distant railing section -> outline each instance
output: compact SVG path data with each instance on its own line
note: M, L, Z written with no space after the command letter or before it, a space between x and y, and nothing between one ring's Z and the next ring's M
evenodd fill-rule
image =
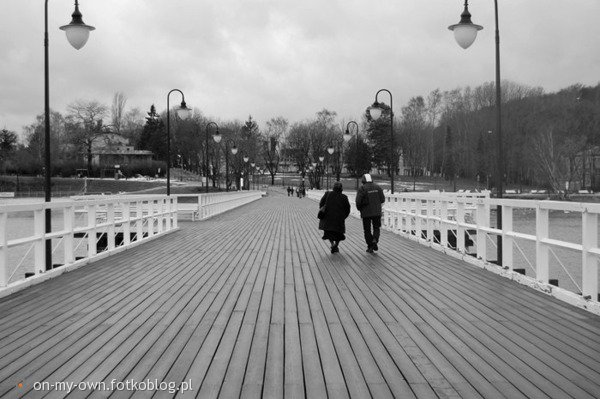
M435 192L386 193L382 222L385 229L410 238L454 256L553 295L558 298L600 314L598 263L600 259L598 220L600 213L600 204L540 200L494 199L485 191L455 193ZM322 197L324 190L308 190L306 196L317 201ZM496 228L496 210L499 205L502 209L502 229ZM354 216L358 216L353 194L348 194ZM497 265L498 241L501 242L501 264Z
M81 197L53 202L39 202L24 204L8 204L0 206L0 290L11 285L17 284L28 277L38 277L47 273L45 246L46 240L51 240L53 268L61 270L78 266L157 237L177 229L177 197L140 195L103 197L99 199ZM50 208L52 215L52 228L50 233L45 233L45 210Z
M203 220L208 218L262 198L263 194L262 191L251 190L247 191L224 192L203 194L183 194L177 195L178 201L178 215L181 220L183 215L190 215L192 220Z

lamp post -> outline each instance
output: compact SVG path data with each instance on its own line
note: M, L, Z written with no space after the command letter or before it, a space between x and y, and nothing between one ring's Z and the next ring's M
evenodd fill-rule
M51 202L51 161L50 138L50 116L49 93L49 46L48 23L48 0L45 0L44 17L44 98L45 132L44 164L45 172L45 202ZM85 45L89 37L89 32L95 29L93 26L86 25L82 19L82 15L78 7L78 0L75 0L75 8L73 13L71 22L67 25L61 26L60 29L64 31L69 42L75 49L79 50ZM46 270L52 270L52 246L51 239L45 240L45 266ZM45 214L45 233L51 233L51 210L46 207Z
M167 97L167 196L170 196L170 169L171 165L170 142L170 104L169 99L172 92L176 91L180 93L182 97L182 101L179 108L177 108L176 113L181 119L188 119L191 115L191 110L186 106L185 99L184 95L182 91L178 89L173 89L168 92Z
M209 127L213 124L216 130L213 138L216 143L220 142L222 138L220 134L218 125L214 122L208 122L206 126L205 132L206 152L206 187L205 192L208 193L209 191L209 181L208 183L209 175Z
M390 173L391 193L394 194L394 178L395 164L394 141L394 134L393 123L394 119L393 108L393 97L390 91L386 89L380 89L376 94L375 101L369 110L370 115L374 120L378 120L381 115L383 110L378 101L378 94L383 91L387 92L390 97L390 165L389 167Z
M350 124L354 124L356 127L356 146L355 151L356 149L355 160L355 166L356 184L356 188L357 192L359 188L358 165L358 148L359 132L359 128L358 124L354 121L351 121L347 123L346 130L343 136L344 140L348 143L351 138L351 134L349 130L349 128Z
M497 161L496 176L497 198L502 198L503 194L503 178L504 174L503 169L503 146L501 124L501 90L500 67L500 42L498 16L498 5L497 0L494 0L495 24L495 75L496 97L496 121L497 143ZM459 23L449 26L448 29L454 32L455 39L460 46L464 49L468 48L474 41L479 30L484 28L471 22L471 15L468 9L468 1L465 0L463 12ZM502 266L502 239L499 235L497 238L497 253L498 265ZM501 205L497 205L497 228L502 230L502 209Z
M323 166L323 162L325 158L323 155L320 155L318 158L320 163L321 169L320 168L319 181L319 189L321 189L321 182Z
M228 146L230 142L234 145L231 147L231 151L232 155L236 155L238 151L238 149L236 145L234 140L230 139L227 139L225 145L226 143L226 149L225 153L226 157L226 191L229 191L229 176L228 161L228 157L229 149Z
M329 190L329 169L330 159L331 157L328 157L327 168L327 190ZM335 150L332 144L330 144L327 149L327 153L328 152L330 156L333 155L333 154Z
M242 183L242 191L244 187L244 186L248 185L248 189L249 191L249 172L248 167L249 157L246 155L243 156L244 166L245 164L246 179L244 183L243 185Z
M251 162L250 164L252 172L252 189L254 189L255 183L254 179L255 173L255 167L257 167L255 162ZM250 181L249 183L249 189L250 187Z

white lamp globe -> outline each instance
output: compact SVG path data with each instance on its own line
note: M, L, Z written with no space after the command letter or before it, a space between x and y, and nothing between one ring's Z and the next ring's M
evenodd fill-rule
M383 110L379 107L378 103L375 103L369 110L370 115L373 120L377 120L380 118L382 111Z
M75 9L72 15L72 20L69 24L60 27L61 30L65 31L67 38L69 42L75 49L79 50L86 44L89 37L89 32L96 29L93 26L87 25L83 22L81 13L78 7L78 0L75 3Z
M176 112L179 118L185 120L190 118L192 113L191 109L187 107L185 101L182 101L180 107L176 109Z
M461 15L461 19L459 23L454 25L449 26L448 29L454 32L454 36L457 43L464 49L468 48L474 41L476 37L479 30L483 29L483 27L479 25L473 24L471 20L471 15L468 9L468 5L465 0L465 7L463 12Z

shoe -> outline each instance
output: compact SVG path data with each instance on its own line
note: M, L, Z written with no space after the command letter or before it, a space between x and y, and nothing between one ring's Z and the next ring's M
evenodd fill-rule
M331 249L331 253L335 253L339 252L339 250L338 243L334 243L333 245L332 243Z
M375 252L374 251L373 247L371 246L369 246L366 251L366 252L371 253Z
M378 249L377 240L373 240L372 246L371 247L374 251L378 251Z

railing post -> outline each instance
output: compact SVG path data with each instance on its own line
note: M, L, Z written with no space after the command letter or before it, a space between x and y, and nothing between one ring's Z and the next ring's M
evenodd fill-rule
M449 226L447 222L448 220L448 200L441 200L440 211L440 216L441 220L440 227L440 245L445 248L448 246L448 228Z
M549 278L549 252L548 245L542 242L543 240L548 238L549 234L549 210L541 207L539 201L536 206L536 280L544 282L548 282Z
M510 271L512 271L514 267L513 258L513 238L506 233L513 231L513 206L503 205L502 208L502 266L508 266Z
M598 243L598 214L588 212L585 208L582 214L582 295L585 297L589 297L593 300L598 300L598 261L595 255L589 252L592 248L597 247Z
M143 238L143 221L144 223L142 201L140 200L139 199L136 203L136 241L141 241Z
M154 200L148 200L147 202L148 210L147 219L146 217L147 223L147 234L148 238L153 237L154 235L154 227L155 213Z
M70 264L75 261L74 248L74 205L66 206L63 211L64 229L67 233L63 238L64 248L64 260L65 264Z
M435 205L435 200L430 197L427 201L427 217L426 221L427 239L428 242L433 243L434 241L434 226L435 208L434 203Z
M115 247L115 217L114 204L115 203L111 202L107 204L107 221L109 224L107 230L107 244L108 250L113 250Z
M455 217L456 221L456 249L458 252L463 254L466 253L465 242L465 229L462 225L465 221L465 199L456 198L456 213Z
M422 239L422 205L422 201L421 199L417 199L414 203L414 227L415 235L418 239Z
M128 199L121 204L122 210L122 217L123 239L123 245L128 246L131 242L131 227L130 223L131 215L130 217L131 207L131 203Z
M36 209L34 212L34 234L37 239L35 244L34 251L34 265L35 269L34 271L36 275L41 274L45 268L46 263L45 238L45 209Z
M8 265L8 248L7 229L8 217L7 213L3 212L0 215L0 280L0 287L5 287L8 283L9 276Z
M486 228L490 226L489 219L489 208L484 201L480 199L477 203L476 217L477 233L477 258L487 262L487 232L483 232L482 228Z
M164 228L165 220L168 217L166 216L170 217L170 213L165 213L171 209L167 209L167 201L170 202L170 198L169 200L163 199L158 199L160 200L156 200L156 205L158 210L157 215L157 234L159 234L163 232Z
M87 225L88 231L87 229L88 235L88 258L94 257L97 253L97 240L96 217L96 207L95 203L90 205L86 205L87 214L88 218Z

